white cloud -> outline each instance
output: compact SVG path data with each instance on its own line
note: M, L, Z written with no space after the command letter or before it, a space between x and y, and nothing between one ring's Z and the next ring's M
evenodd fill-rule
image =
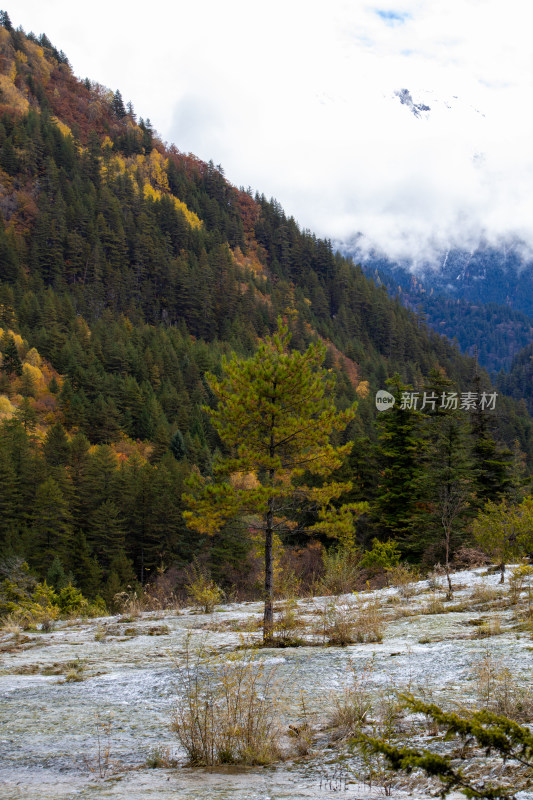
M81 22L64 0L19 0L11 21L37 33L44 31L69 57L76 73L102 82L132 100L139 115L150 118L163 137L183 150L222 164L229 180L276 197L302 225L330 238L346 238L358 231L391 255L427 257L433 249L455 244L468 246L484 235L490 242L518 235L533 248L531 185L533 176L533 117L531 109L533 63L527 6L520 0L449 0L361 1L273 0L267 5L236 0L191 2L110 4L95 0ZM393 92L407 87L415 103L429 105L431 111L416 118Z

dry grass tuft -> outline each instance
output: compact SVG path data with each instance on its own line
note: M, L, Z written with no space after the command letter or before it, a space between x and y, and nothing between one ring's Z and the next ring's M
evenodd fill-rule
M373 697L370 685L370 680L375 664L371 661L363 665L362 669L358 672L354 663L350 662L349 668L351 675L350 683L344 689L341 695L335 698L335 707L331 719L331 724L335 727L341 727L350 732L354 732L360 729L363 724L367 722L373 707Z
M382 610L377 602L370 602L364 605L358 603L342 602L337 598L326 598L320 625L316 630L322 637L324 642L330 645L344 646L355 643L381 642L383 638L383 627Z
M519 722L531 722L533 718L533 694L531 688L521 685L515 674L499 660L496 659L488 652L477 664L474 669L472 675L476 683L476 694L483 708L494 713L503 715Z
M448 609L444 605L441 599L435 595L434 595L427 604L424 608L421 613L428 615L438 614L442 614L446 613Z
M160 768L167 769L177 767L177 761L172 755L169 747L163 747L161 746L154 749L149 755L146 760L146 766L153 769Z
M417 592L416 582L419 578L418 571L406 564L400 563L388 572L389 580L390 585L398 589L400 595L404 598L408 599L414 596Z
M471 601L476 604L488 604L503 598L503 591L490 586L479 584L474 587L470 597Z
M488 620L482 620L478 626L475 634L475 638L486 638L500 635L502 631L501 619L498 615Z
M190 766L211 766L223 764L267 764L281 758L279 720L281 706L275 679L275 667L268 667L253 653L243 650L227 655L212 655L202 648L193 653L188 644L182 676L183 690L171 724L187 754Z

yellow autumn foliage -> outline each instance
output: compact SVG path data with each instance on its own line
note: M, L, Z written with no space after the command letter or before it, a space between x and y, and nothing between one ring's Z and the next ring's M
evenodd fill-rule
M42 364L42 359L36 348L31 348L26 355L25 359L25 363L35 366L40 368Z
M167 175L168 159L163 157L155 148L148 157L140 153L128 158L118 154L113 154L102 163L101 168L102 174L105 178L112 179L116 176L125 174L133 178L133 187L136 192L138 187L136 178L139 173L143 179L143 197L159 202L165 194L173 201L176 209L184 215L189 225L193 228L201 227L202 223L198 216L188 208L186 204L170 193ZM112 147L112 141L107 135L103 142L103 146Z
M29 104L28 100L14 84L11 75L2 74L0 77L0 91L3 103L10 106L15 110L24 114L29 110ZM13 69L16 75L16 68L13 61Z
M189 210L185 203L181 201L172 195L169 195L173 202L177 210L182 212L191 228L198 228L203 224L195 213ZM150 183L146 181L143 187L143 194L146 199L161 200L163 194L160 190L153 187Z
M150 154L148 159L149 177L150 181L155 187L167 192L170 190L167 177L168 159L164 159L162 155L157 150L153 149Z
M0 418L4 419L9 418L14 414L15 408L6 395L0 395Z
M183 213L187 221L192 228L199 228L202 226L202 222L197 215L188 208L186 204L177 198L173 195L170 195L171 199L172 199L177 210Z
M45 58L43 47L26 38L25 43L26 54L28 55L28 62L34 74L45 84L47 83L51 75L52 67Z
M24 363L22 368L24 373L26 373L30 375L33 381L35 388L39 391L44 391L46 388L46 382L42 372L40 368L28 363Z
M2 26L0 26L0 52L5 54L8 50L12 50L11 36L7 30Z
M68 125L67 125L56 117L52 115L51 119L65 137L72 135L72 132Z
M258 488L260 484L254 472L244 473L239 472L231 474L230 478L230 482L233 487L237 489L243 489L250 490L248 489Z
M13 339L15 343L20 355L20 351L24 344L24 341L21 335L16 333L10 329L8 329L8 333Z
M15 57L16 61L22 64L26 64L28 63L28 59L25 53L19 50L17 50L15 54Z
M366 381L361 381L358 385L356 389L356 393L359 397L363 399L367 397L370 391L369 382L365 380Z

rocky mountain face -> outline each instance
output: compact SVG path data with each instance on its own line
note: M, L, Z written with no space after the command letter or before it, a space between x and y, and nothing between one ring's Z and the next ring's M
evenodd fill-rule
M457 340L462 350L472 355L477 351L480 362L492 371L508 370L514 357L533 340L533 260L519 242L497 248L482 244L471 250L449 249L430 262L410 261L396 262L375 252L366 257L360 258L356 247L344 247L344 251L361 263L364 272L401 299L406 306L421 312L435 330Z

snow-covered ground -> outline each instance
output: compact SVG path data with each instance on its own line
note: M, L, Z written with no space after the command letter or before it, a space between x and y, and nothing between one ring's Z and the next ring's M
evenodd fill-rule
M69 800L74 797L122 800L201 800L302 800L309 798L328 800L341 794L348 800L384 796L383 788L364 785L357 777L356 765L339 758L340 748L328 745L327 734L320 731L335 707L335 699L363 669L367 688L377 698L402 687L442 702L479 703L479 665L490 661L500 672L505 669L526 689L533 688L531 633L519 619L518 606L509 603L509 586L499 587L499 575L487 575L484 569L453 574L454 598L446 603L442 577L440 587L430 589L426 580L412 585L410 598L393 588L342 597L337 604L378 607L383 626L383 640L340 647L316 646L324 610L333 601L329 597L298 600L298 614L305 627L297 633L309 637L309 646L259 651L257 656L275 665L283 694L283 726L301 723L303 707L316 736L307 757L266 768L189 769L184 767L151 769L145 765L150 754L162 750L182 764L185 759L169 723L179 695L187 642L212 648L223 657L247 637L250 642L261 635L255 629L261 614L261 603L225 604L208 616L187 608L175 613L146 613L130 620L118 617L58 624L51 633L0 634L0 799L5 800ZM422 784L408 791L400 778L390 797L430 798ZM110 764L98 760L98 734L103 750L108 743L104 728L109 732ZM520 609L524 611L529 599L523 589Z

